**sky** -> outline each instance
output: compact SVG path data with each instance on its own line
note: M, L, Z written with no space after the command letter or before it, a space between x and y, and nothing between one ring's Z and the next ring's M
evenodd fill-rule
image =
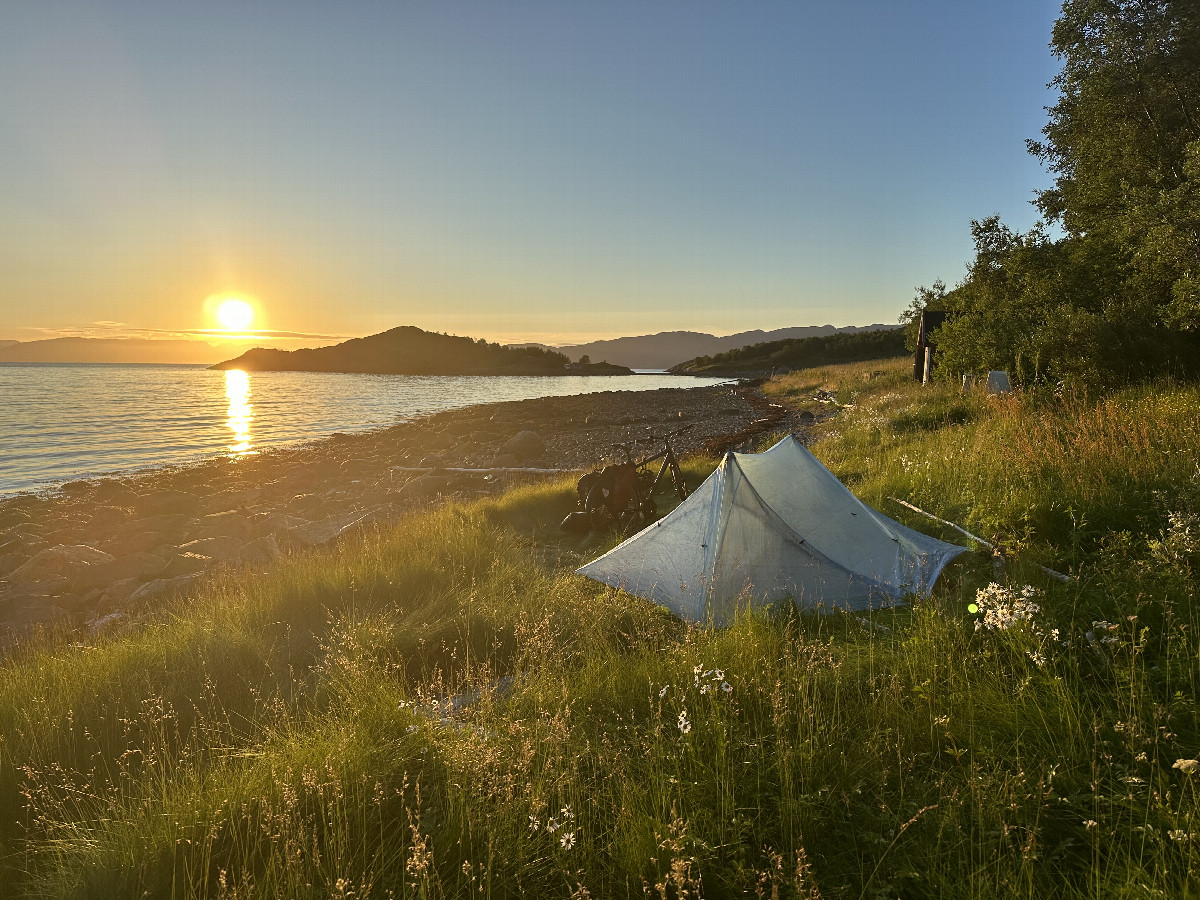
M718 333L804 325L894 322L921 284L959 281L971 255L969 222L997 212L1012 227L1025 230L1037 219L1030 199L1050 178L1023 147L1042 128L1058 64L1047 47L1058 4L1041 0L846 0L842 2L457 2L271 2L92 2L9 0L0 11L0 341L73 336L200 337L216 328L214 298L243 297L256 312L249 329L268 346L316 345L405 325L496 340L560 344L673 329Z

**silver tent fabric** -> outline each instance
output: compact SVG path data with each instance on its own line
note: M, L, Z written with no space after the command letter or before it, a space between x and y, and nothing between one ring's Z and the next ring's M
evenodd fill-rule
M791 435L762 454L728 454L714 473L674 511L577 571L583 575L659 603L687 620L722 624L730 619L737 605L790 599L802 606L858 610L890 605L910 593L927 594L945 565L966 549L916 532L864 504Z

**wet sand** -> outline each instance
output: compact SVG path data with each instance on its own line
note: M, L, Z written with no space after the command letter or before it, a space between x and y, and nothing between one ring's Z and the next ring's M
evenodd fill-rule
M467 407L401 424L253 454L64 484L61 488L0 500L0 643L8 643L43 627L73 627L94 633L124 625L165 600L196 590L205 576L223 565L262 569L282 555L327 545L354 528L394 519L448 499L471 499L499 492L518 482L548 476L502 469L586 470L616 456L615 444L642 441L636 448L647 455L662 447L648 439L684 428L672 441L677 454L704 453L715 457L766 432L798 427L785 410L766 401L753 387L731 385L547 398ZM491 469L485 473L454 472L463 469Z

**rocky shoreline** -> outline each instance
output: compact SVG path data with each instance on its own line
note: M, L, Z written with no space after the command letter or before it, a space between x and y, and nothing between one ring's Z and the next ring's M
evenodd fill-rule
M763 431L797 428L800 424L749 386L715 386L636 392L615 392L497 403L457 409L394 426L264 451L258 454L155 469L125 476L70 482L52 491L19 495L0 501L0 643L9 643L44 627L72 627L96 632L128 622L140 612L196 588L206 575L226 565L260 570L282 555L325 545L353 528L397 518L448 498L470 499L500 492L516 481L546 476L508 469L587 470L615 452L613 446L685 429L671 441L677 453L719 453L747 442ZM454 472L463 469L493 469L485 473Z

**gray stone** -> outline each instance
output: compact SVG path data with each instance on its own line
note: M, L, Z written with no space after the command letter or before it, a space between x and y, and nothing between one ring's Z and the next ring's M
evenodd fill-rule
M128 509L111 505L109 506L98 506L91 509L88 515L90 528L110 529L120 525L130 519L131 515Z
M255 487L238 490L225 490L205 499L201 505L201 511L212 514L213 513L235 512L259 500L263 494L263 489Z
M136 554L157 551L165 547L170 549L172 544L162 533L154 531L146 531L132 534L120 534L105 543L107 549L119 557Z
M187 492L168 490L151 492L141 497L138 502L138 508L144 515L183 515L190 516L198 510L202 498L195 494Z
M23 564L28 558L25 554L17 552L0 553L0 578L3 578Z
M523 460L535 458L545 452L545 444L537 433L526 430L519 433L504 443L499 449L498 454L511 454Z
M98 573L103 575L104 583L108 584L127 579L144 579L159 574L165 567L167 563L163 557L151 553L139 552L119 557L112 562L98 567Z
M172 578L157 579L143 585L131 594L128 599L128 603L136 603L181 592L193 583L196 579L197 575L182 575Z
M299 546L316 546L328 543L346 532L365 518L364 514L356 514L349 516L337 516L293 528L287 529L284 534L288 541Z
M78 571L90 566L112 562L115 558L112 554L84 545L59 545L39 551L25 563L9 574L8 580L15 583L42 581L46 576L56 575L69 576Z
M206 515L194 521L194 538L203 539L221 537L230 537L245 540L252 536L253 529L249 514L242 510L228 510Z
M16 508L0 508L0 530L7 530L17 525L33 522L33 518L28 511Z
M131 535L148 532L155 533L166 536L175 535L183 531L192 520L191 516L184 514L162 514L152 516L142 517L129 522L122 531Z
M109 584L101 596L102 601L108 605L123 603L142 585L143 580L138 578L127 578Z
M90 636L94 637L126 630L133 623L128 615L120 611L114 611L107 614L90 619L86 624Z
M249 564L260 564L274 561L283 555L275 536L269 535L244 544L238 557L239 561Z
M288 515L279 515L274 518L271 523L271 530L276 533L284 532L310 524L311 520L300 517Z
M140 496L124 484L118 481L102 481L96 487L93 493L94 499L107 505L123 507L131 507L136 505Z
M202 571L212 564L213 560L205 555L189 552L178 553L169 560L161 573L162 578L169 578L187 575L192 575Z
M180 552L199 554L220 561L228 560L238 556L244 546L244 542L240 538L229 536L220 536L218 537L209 537L191 541L178 547Z
M988 373L986 384L986 392L989 394L1003 394L1011 391L1011 385L1008 372L1003 370L993 370Z
M70 584L70 580L66 575L58 574L46 574L35 580L30 580L7 584L0 595L7 600L18 600L30 598L42 598L54 596L66 591Z

